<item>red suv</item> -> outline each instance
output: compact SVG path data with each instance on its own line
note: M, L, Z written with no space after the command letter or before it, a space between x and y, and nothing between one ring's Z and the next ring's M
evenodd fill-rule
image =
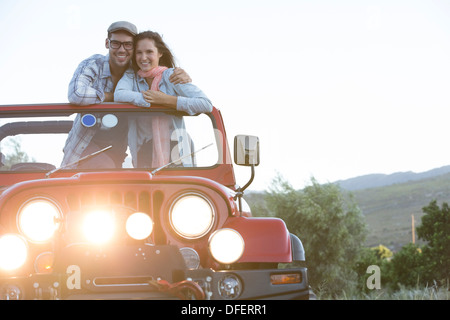
M255 166L259 165L259 139L253 136L235 136L234 153L230 153L220 111L215 107L211 113L191 116L161 108L144 109L124 104L107 103L83 107L66 104L16 105L0 105L0 299L173 299L309 299L307 268L296 266L306 259L301 241L288 231L284 222L278 218L254 217L243 197L244 191L253 180ZM129 147L121 167L94 160L115 147L110 146L97 150L73 162L61 165L68 135L77 120L87 130L99 130L104 136L122 134L126 138L128 125L135 118L167 116L180 126L171 126L171 161L157 168L145 165L135 167ZM232 160L238 165L249 166L251 180L240 188L236 183Z

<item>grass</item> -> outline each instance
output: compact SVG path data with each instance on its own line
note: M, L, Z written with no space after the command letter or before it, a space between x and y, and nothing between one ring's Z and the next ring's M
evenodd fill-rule
M446 286L440 286L436 284L432 286L409 288L399 285L399 289L394 291L389 289L374 289L367 293L355 289L348 292L343 291L341 295L334 297L321 296L320 292L316 294L318 300L450 300L450 288L448 282Z
M445 288L433 288L427 288L419 289L421 288L411 289L403 288L393 292L388 290L382 289L378 290L374 290L369 293L357 292L342 292L341 295L334 298L330 297L322 296L319 293L317 296L317 300L450 300L450 291Z

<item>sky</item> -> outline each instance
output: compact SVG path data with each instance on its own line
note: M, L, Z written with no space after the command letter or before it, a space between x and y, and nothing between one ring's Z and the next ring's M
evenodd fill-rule
M260 138L261 160L251 190L267 190L278 174L297 189L309 184L312 177L323 183L374 173L388 174L401 171L421 172L450 164L449 132L450 80L450 1L446 0L279 0L275 1L257 0L188 0L143 1L43 0L38 1L0 0L0 71L0 104L49 103L67 102L67 86L78 64L92 54L105 54L106 29L113 21L126 20L135 23L139 31L151 30L159 32L174 54L178 65L189 73L194 83L204 91L223 115L230 145L237 134L255 135ZM249 167L236 170L237 184L244 185L250 176Z

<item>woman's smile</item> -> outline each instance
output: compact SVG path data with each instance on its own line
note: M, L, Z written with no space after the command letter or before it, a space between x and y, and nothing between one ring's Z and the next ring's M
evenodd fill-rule
M136 62L138 66L142 71L146 71L150 70L155 67L159 66L159 60L162 55L158 51L157 47L155 45L154 40L148 39L142 39L137 43L136 48Z

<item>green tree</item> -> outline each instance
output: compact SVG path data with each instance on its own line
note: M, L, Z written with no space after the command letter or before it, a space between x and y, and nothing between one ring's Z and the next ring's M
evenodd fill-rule
M450 209L447 203L443 203L441 209L437 204L435 199L427 206L422 209L425 214L422 218L421 225L417 227L417 234L419 238L424 240L427 242L423 249L423 253L428 272L424 276L426 281L441 280L446 280L450 279Z
M399 285L410 287L414 287L421 283L426 268L423 257L422 250L416 245L411 243L402 247L401 250L394 254L394 255L390 262L386 264L386 275L385 279L388 286L392 289L398 289Z
M347 288L354 287L357 282L357 275L353 267L357 260L365 239L366 231L366 226L363 220L361 212L353 199L345 195L336 184L320 184L312 177L311 184L302 190L295 190L289 183L278 175L266 195L265 200L270 215L278 217L284 220L289 230L301 239L305 248L309 272L308 276L311 286L316 290L321 290L320 295L337 295Z
M35 161L34 159L30 159L30 158L21 148L21 140L18 138L11 138L11 139L7 141L7 147L10 151L9 153L5 154L4 165L6 168L10 168L13 164L24 162Z
M403 246L399 252L395 253L389 264L387 264L387 281L392 289L396 289L400 286L413 287L420 285L423 286L430 286L437 282L444 281L444 285L448 281L450 269L450 222L449 207L447 203L443 203L442 208L437 205L436 201L432 201L429 205L423 208L425 214L422 218L422 223L417 229L418 238L425 240L426 244L420 247L414 244L410 244Z

